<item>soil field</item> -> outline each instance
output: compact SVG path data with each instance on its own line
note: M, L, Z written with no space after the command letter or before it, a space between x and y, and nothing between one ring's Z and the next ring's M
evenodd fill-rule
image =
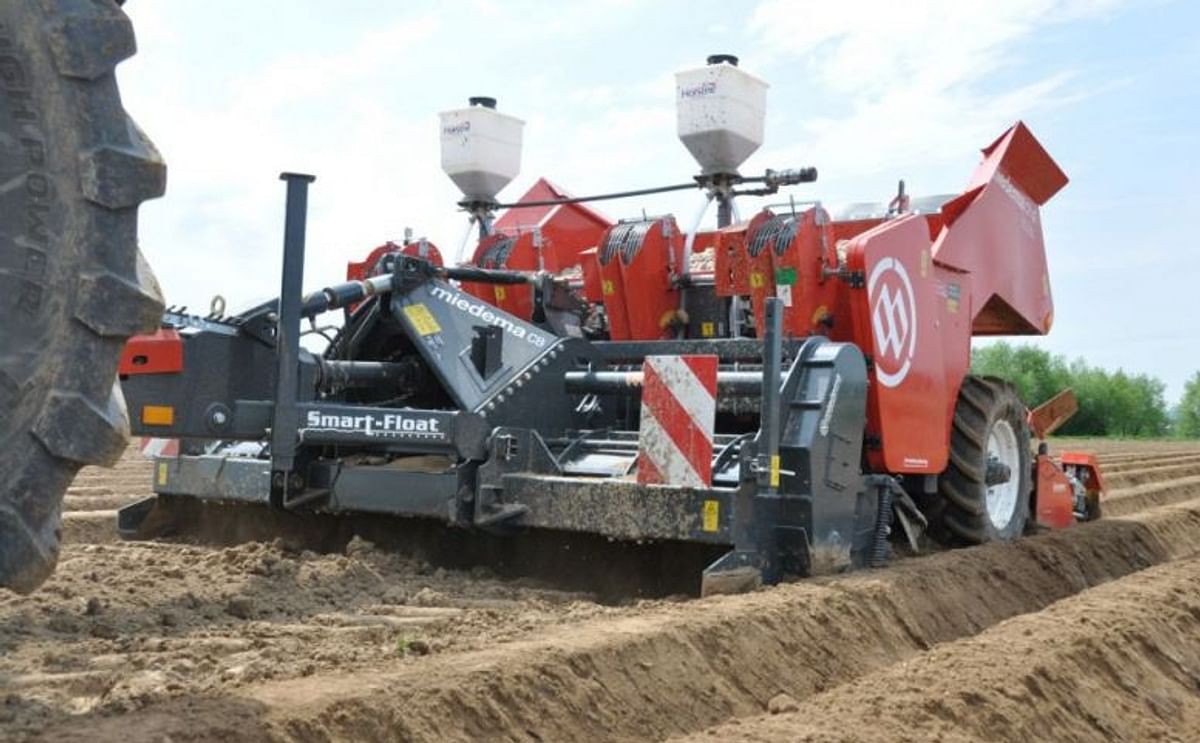
M0 740L655 740L692 736L708 740L1200 740L1200 446L1169 442L1061 441L1055 447L1097 451L1109 490L1100 522L1001 544L899 560L891 568L799 582L734 597L637 599L564 575L586 555L519 577L478 556L447 560L446 549L385 549L359 536L322 550L298 540L241 541L251 530L231 527L223 545L177 541L119 542L114 529L115 508L149 495L150 464L131 451L115 470L83 470L65 500L65 545L57 574L32 597L0 595ZM635 563L618 559L593 566L590 572L623 572ZM437 542L436 531L413 543Z

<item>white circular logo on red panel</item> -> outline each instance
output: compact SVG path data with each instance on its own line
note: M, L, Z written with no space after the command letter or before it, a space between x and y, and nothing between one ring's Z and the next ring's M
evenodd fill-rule
M868 279L868 293L871 303L871 316L877 354L874 362L877 380L886 387L896 387L903 382L911 368L916 349L917 323L915 295L908 273L901 262L888 256L874 265Z

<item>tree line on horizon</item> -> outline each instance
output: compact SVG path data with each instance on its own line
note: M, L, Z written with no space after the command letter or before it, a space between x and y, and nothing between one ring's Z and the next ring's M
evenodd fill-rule
M1144 374L1129 374L1122 370L1113 372L1087 364L1082 358L1071 360L1031 345L1017 345L1000 342L972 349L971 371L975 374L999 376L1015 384L1026 404L1033 409L1067 387L1073 388L1079 403L1079 411L1055 433L1063 436L1164 437L1200 438L1200 370L1187 381L1181 401L1172 409L1165 399L1165 384L1156 377Z

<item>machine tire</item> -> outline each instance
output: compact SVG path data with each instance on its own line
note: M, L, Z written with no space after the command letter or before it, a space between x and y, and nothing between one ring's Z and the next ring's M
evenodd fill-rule
M1022 535L1029 517L1031 489L1031 463L1030 436L1026 419L1026 407L1012 385L997 378L968 376L961 387L955 410L950 445L949 463L939 479L938 503L930 519L934 534L942 541L954 544L979 544L991 541L1010 541ZM985 482L990 445L993 450L1004 452L1010 468L1010 481L990 488Z
M7 185L0 192L0 492L0 585L22 593L34 590L54 570L59 548L62 495L78 470L84 464L112 465L125 449L130 426L115 374L119 355L128 336L157 327L163 304L158 285L137 248L137 205L164 193L167 172L160 155L123 110L113 70L136 51L132 24L114 0L23 0L0 3L0 182Z

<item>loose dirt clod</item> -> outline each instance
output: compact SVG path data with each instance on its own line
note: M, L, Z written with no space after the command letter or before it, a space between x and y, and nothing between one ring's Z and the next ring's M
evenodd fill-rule
M233 597L226 603L225 612L231 616L243 619L249 619L253 617L254 613L254 603L249 597Z
M789 695L785 693L780 693L770 699L767 705L767 712L773 715L794 712L799 709L799 703Z

